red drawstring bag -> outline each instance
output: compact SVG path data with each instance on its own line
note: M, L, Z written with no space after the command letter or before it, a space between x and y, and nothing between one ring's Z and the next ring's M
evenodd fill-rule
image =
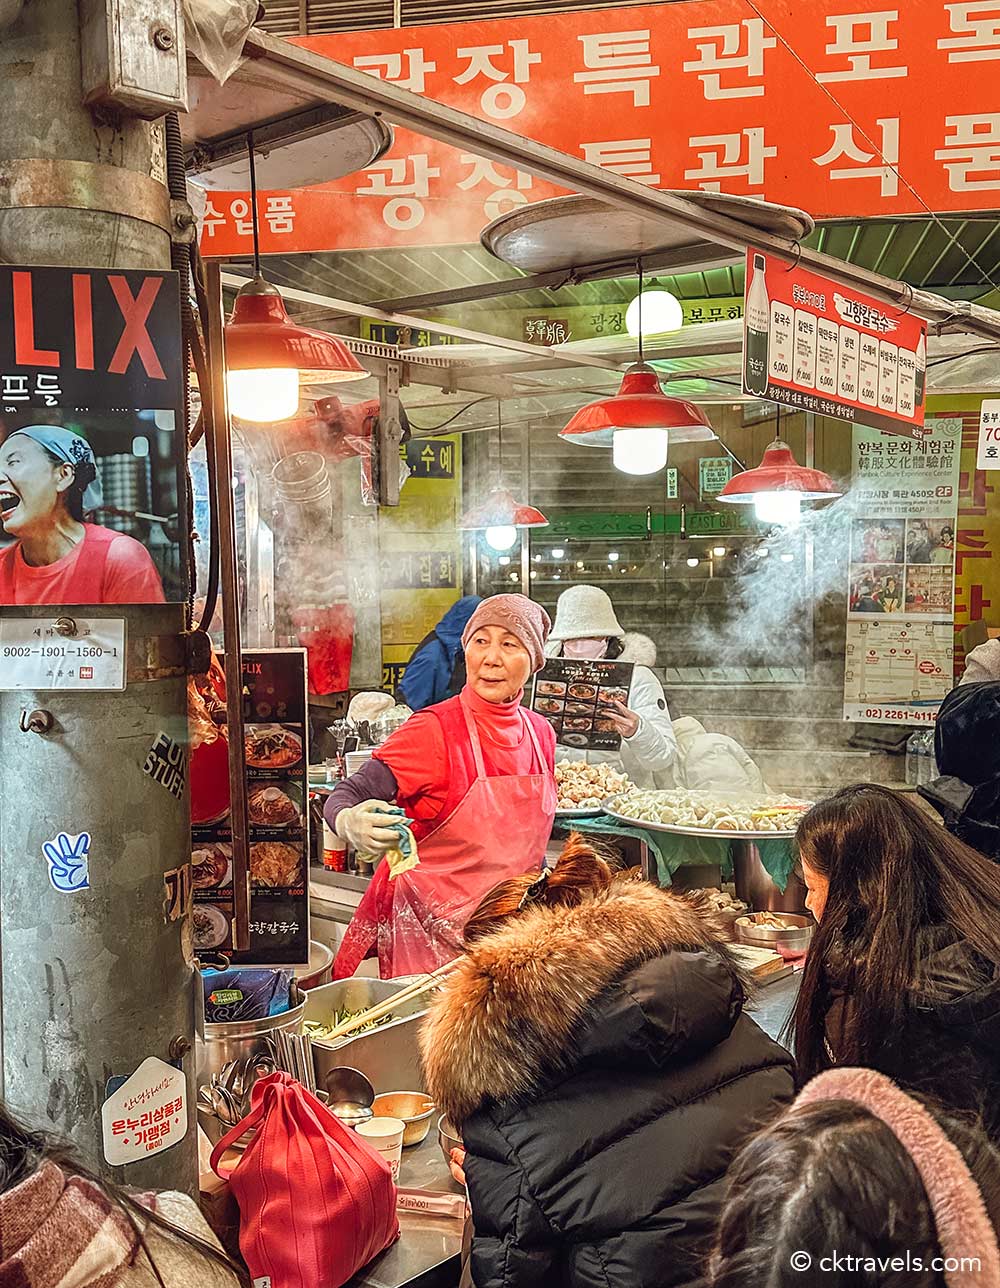
M379 1154L338 1119L289 1074L279 1071L253 1085L250 1113L217 1144L210 1159L213 1170L223 1178L218 1166L225 1150L254 1128L256 1132L228 1178L241 1213L240 1248L254 1284L266 1288L339 1288L399 1237L395 1186L388 1166Z

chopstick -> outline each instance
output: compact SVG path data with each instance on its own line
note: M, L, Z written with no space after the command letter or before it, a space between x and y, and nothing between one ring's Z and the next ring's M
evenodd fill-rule
M348 1020L344 1021L322 1039L324 1043L330 1042L391 1013L401 1004L408 1002L437 987L439 983L455 970L458 962L450 962L438 968L430 974L408 986L391 997Z

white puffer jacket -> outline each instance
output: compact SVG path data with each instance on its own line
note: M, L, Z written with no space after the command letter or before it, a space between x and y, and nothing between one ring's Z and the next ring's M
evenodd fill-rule
M700 722L692 717L683 717L673 722L677 745L677 755L674 763L672 787L689 790L710 790L722 794L745 795L760 795L768 791L760 769L743 747L734 739L724 734L707 732Z
M592 764L607 763L626 773L633 782L642 787L656 787L661 776L668 778L678 752L675 735L662 686L651 668L656 662L656 645L650 638L642 634L628 633L622 637L624 649L617 661L634 663L634 670L628 705L640 718L639 728L632 738L623 739L620 752L582 751L559 745L555 757L558 761L582 760ZM561 656L561 642L546 650L550 656Z

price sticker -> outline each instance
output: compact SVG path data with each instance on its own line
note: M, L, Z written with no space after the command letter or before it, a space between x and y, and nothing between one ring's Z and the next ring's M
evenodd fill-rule
M0 690L67 690L122 691L126 688L126 619L109 618L91 619L72 618L76 628L74 635L66 635L56 627L63 619L20 618L6 617L0 620Z

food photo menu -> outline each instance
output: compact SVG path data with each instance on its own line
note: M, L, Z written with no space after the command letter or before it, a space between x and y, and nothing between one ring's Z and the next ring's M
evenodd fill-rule
M226 952L234 965L297 965L309 962L308 853L308 738L305 649L252 650L243 654L244 754L247 782L251 887L250 948L246 953L232 953L234 910L232 836L228 809L222 817L193 827L194 938L196 950Z
M544 717L553 726L558 744L580 750L615 751L621 746L621 735L608 717L608 702L619 701L628 707L634 664L612 661L550 659L536 676L530 704L531 709Z

